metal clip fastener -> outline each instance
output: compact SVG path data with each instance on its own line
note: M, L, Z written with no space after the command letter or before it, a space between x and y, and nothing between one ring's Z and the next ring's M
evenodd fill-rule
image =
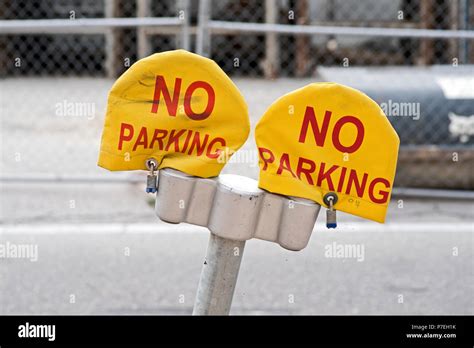
M328 192L323 198L324 203L330 208L326 211L326 225L328 229L331 228L336 228L337 226L336 215L336 211L333 206L337 203L338 198L337 194L333 192Z
M147 176L146 187L146 192L149 193L156 193L157 191L157 176L155 172L155 171L158 167L157 161L155 159L151 158L147 159L145 163L147 168L150 172Z

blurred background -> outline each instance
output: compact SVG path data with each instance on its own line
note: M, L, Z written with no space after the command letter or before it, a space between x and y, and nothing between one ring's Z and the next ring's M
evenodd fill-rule
M362 90L380 105L402 139L394 193L386 225L370 225L369 231L363 220L340 213L341 230L329 233L317 224L310 246L298 255L257 240L249 243L235 300L235 313L293 313L297 314L368 313L473 314L472 242L474 203L474 2L468 0L101 0L4 0L0 2L0 239L39 245L40 260L33 265L6 258L1 262L0 305L1 313L145 313L190 314L208 234L196 227L164 225L153 214L153 198L144 194L145 172L111 173L96 166L108 92L115 79L139 59L153 53L182 48L213 58L240 88L249 106L252 129L272 102L285 93L316 81L335 81ZM248 140L223 171L258 178L257 154L252 132ZM333 242L364 244L369 255L362 264L325 259L324 246ZM398 302L400 293L412 299L408 306ZM303 300L288 302L289 295Z
M123 0L97 1L5 1L0 3L0 18L4 20L0 33L0 74L3 78L3 131L8 133L3 142L2 179L23 176L34 179L75 174L104 176L89 164L96 155L107 91L112 81L140 58L155 52L184 48L212 58L236 81L243 93L258 94L262 85L269 84L276 93L260 93L258 98L249 101L252 119L256 121L275 97L312 81L336 81L361 89L381 105L400 136L402 145L396 181L397 187L411 187L468 190L474 187L473 163L474 125L474 47L471 27L474 20L474 6L470 0L361 0L310 0L174 1ZM66 162L76 165L60 165Z

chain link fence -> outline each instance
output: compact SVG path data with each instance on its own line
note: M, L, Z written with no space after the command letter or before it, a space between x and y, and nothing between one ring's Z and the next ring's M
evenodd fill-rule
M108 92L115 78L141 57L156 52L184 48L210 56L233 78L248 100L252 126L277 96L316 81L335 81L360 89L379 103L400 135L401 147L396 183L398 187L444 188L470 190L474 188L474 44L473 40L474 4L469 0L235 0L127 1L123 0L81 1L72 0L48 1L19 1L7 0L0 3L0 28L1 124L1 179L57 179L86 177L96 181L103 177L131 179L129 174L111 173L107 175L95 165ZM256 166L247 172L248 163L230 164L233 171L255 177L258 173ZM256 151L252 133L243 151ZM257 156L247 156L256 161Z

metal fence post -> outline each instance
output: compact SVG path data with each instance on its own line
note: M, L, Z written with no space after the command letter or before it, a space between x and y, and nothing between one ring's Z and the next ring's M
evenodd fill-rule
M117 66L117 58L118 28L108 28L105 37L106 53L105 62L105 66L107 77L112 78L116 76ZM106 1L105 4L105 17L110 18L114 18L117 14L117 1Z
M185 50L190 51L190 27L189 29L190 21L190 11L189 0L179 0L178 4L179 10L178 16L181 16L181 10L183 16L181 30L179 37L179 46Z
M459 6L459 10L458 17L459 15L460 28L464 30L469 30L469 15L470 11L469 6L470 5L468 0L461 0ZM460 59L460 63L466 64L468 62L469 54L469 41L465 39L461 39L459 47L460 47L459 54Z
M210 17L210 0L202 0L199 2L198 17L198 23L196 39L196 53L206 57L210 57L210 53L211 42L210 44L211 37L208 24Z
M145 57L149 55L151 51L150 43L149 38L146 32L147 28L137 28L137 54L140 59ZM142 18L149 17L150 9L150 0L137 0L137 17Z
M275 78L278 76L279 64L280 64L279 59L279 49L278 34L274 33L265 33L265 57L263 65L264 74L266 78ZM278 5L275 1L271 0L265 0L265 23L272 24L276 24L278 17Z
M228 315L229 313L236 284L245 245L245 241L236 241L222 238L211 233L205 259L202 270L193 311L193 315Z

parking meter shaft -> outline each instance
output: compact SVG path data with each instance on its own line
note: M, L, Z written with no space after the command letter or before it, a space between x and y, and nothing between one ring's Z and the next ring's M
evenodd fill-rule
M228 315L229 313L236 284L245 244L245 241L237 241L221 238L211 233L205 259L202 270L193 311L193 315Z

